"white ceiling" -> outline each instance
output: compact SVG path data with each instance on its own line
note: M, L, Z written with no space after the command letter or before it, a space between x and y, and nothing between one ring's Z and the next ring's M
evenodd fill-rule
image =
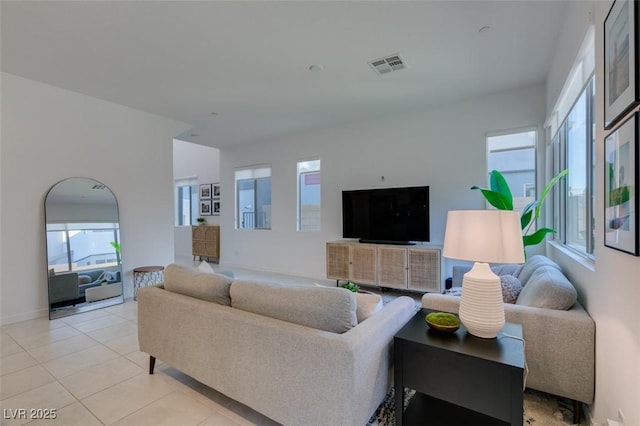
M544 83L567 4L563 1L298 1L127 1L123 2L105 1L1 1L1 66L3 71L189 123L195 127L178 138L219 148L271 139L281 135L404 112L517 87ZM399 52L408 68L381 76L374 73L367 61ZM311 64L321 64L323 71L309 71ZM492 28L484 34L478 31L485 25Z

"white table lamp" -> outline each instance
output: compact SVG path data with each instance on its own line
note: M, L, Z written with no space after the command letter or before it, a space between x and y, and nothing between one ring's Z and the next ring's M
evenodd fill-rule
M500 278L490 268L488 263L524 263L524 253L519 213L514 211L491 210L448 211L443 253L444 257L475 262L471 270L464 275L459 313L461 321L472 335L483 338L495 338L504 325L505 319Z

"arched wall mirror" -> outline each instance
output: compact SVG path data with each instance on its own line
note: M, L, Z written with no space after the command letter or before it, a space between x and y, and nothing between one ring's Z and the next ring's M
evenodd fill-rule
M86 178L69 178L54 185L46 195L45 206L49 307L51 319L67 316L124 302L122 277L118 207L116 198L111 190L103 184L95 180Z

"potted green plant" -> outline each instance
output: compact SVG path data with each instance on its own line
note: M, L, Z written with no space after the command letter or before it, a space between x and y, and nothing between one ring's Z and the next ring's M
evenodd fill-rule
M201 225L206 225L206 218L202 217L199 217L196 219L200 226Z
M353 283L353 282L350 281L345 284L342 285L342 287L355 293L358 293L360 289L358 285Z
M546 227L539 228L534 232L530 232L540 215L544 201L554 185L569 172L567 168L552 178L547 184L542 191L539 199L532 202L525 206L521 213L521 226L523 233L523 243L524 247L536 245L543 241L547 234L556 232L554 229ZM483 195L489 204L500 210L513 210L513 196L504 176L498 170L492 170L490 174L490 188L483 188L476 186L471 187L472 190L480 190Z

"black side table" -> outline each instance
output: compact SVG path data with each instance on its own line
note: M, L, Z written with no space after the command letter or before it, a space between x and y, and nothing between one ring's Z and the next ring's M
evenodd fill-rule
M483 339L470 335L462 325L454 334L445 334L429 329L424 317L431 311L422 309L394 336L394 360L396 425L497 425L522 425L523 415L524 343L517 338L522 338L522 326L508 322L495 339ZM416 393L406 411L402 410L405 387L415 389Z

